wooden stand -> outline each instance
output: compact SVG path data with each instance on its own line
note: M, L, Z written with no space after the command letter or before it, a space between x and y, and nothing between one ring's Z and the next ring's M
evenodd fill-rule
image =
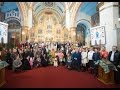
M114 71L111 70L109 73L105 73L102 67L100 66L99 65L98 72L98 80L99 80L105 84L114 84Z
M0 87L2 87L5 83L5 68L1 68L3 69L0 69Z

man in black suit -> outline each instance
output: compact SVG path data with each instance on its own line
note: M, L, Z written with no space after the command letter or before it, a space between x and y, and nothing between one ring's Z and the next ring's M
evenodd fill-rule
M61 44L57 42L57 51L61 49Z
M112 49L112 51L110 51L108 56L108 60L111 62L117 67L120 61L120 53L117 49L117 46L113 46Z
M118 67L120 63L120 53L117 49L117 46L113 46L112 49L112 51L110 51L108 56L108 60L113 63L116 67L118 71L114 71L114 79L116 83L120 83L120 68Z

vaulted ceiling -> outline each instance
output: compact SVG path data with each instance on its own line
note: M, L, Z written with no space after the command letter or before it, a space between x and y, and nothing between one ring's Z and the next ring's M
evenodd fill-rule
M91 16L97 12L97 7L96 9L97 3L98 2L86 2L82 3L82 5L80 7L79 12L82 12L90 16Z
M47 15L51 15L55 17L58 17L58 20L60 23L65 15L65 3L63 2L36 2L34 3L33 4L33 15L35 19L35 21L36 21L40 22L37 20L40 20L42 14L45 13Z
M18 10L18 6L17 6L16 2L4 2L2 7L1 8L2 13L3 12L7 12L14 9Z
M48 11L50 13L57 12L55 13L59 15L58 16L62 17L64 15L65 9L65 4L62 2L37 2L36 4L36 1L33 5L33 11L34 13L33 14L35 17L40 14L40 11L41 13L44 9L44 11Z
M58 12L63 13L65 9L65 4L62 2L38 2L36 3L37 2L33 3L33 9L36 15L40 10L47 8L52 8L50 9L58 10Z
M35 2L34 1L33 6L34 15L36 15L41 11L46 8L46 9L49 8L52 10L54 10L60 14L61 15L63 15L65 11L65 2ZM83 12L91 16L92 15L98 10L96 10L97 2L84 2L83 4L82 2L81 8L80 6L79 12ZM16 3L17 2L4 2L4 3L1 9L3 11L1 12L5 12L15 9L19 8L18 7ZM69 2L68 5L69 7L72 6L74 2ZM51 4L53 3L53 5L52 6L48 6Z
M62 21L65 20L66 5L68 5L68 8L72 10L71 14L72 13L73 13L75 9L73 8L78 4L76 3L81 3L81 2L24 2L24 4L27 8L29 5L32 5L33 14L33 18L35 21L40 20L41 17L40 17L42 13L51 14L55 14L52 16L56 17L60 18L58 19ZM90 16L91 16L97 12L96 5L97 7L97 2L82 2L82 3L80 6L78 10L77 8L77 13L74 14L77 14L78 12L79 14L74 16L79 17L80 17L80 14L79 16L80 12L82 12ZM6 12L14 9L19 10L18 6L16 2L4 2L3 7L2 5L1 10L2 12ZM26 11L28 11L27 9Z

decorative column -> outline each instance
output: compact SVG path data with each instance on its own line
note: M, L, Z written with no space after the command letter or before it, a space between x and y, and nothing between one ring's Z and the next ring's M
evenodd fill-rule
M25 42L26 42L26 40L28 37L28 26L22 26L22 30L21 34L22 40L20 41Z
M115 45L117 46L117 36L116 32L117 28L116 27L118 23L118 18L119 18L118 14L119 16L118 11L119 11L118 8L118 2L99 2L98 4L100 19L100 26L105 26L105 30L106 34L105 32L106 36L106 45L105 43L106 48L108 51L112 50L112 46Z
M66 17L66 27L69 31L70 25L70 11L68 6L66 2L66 13L65 11Z
M76 43L76 27L71 27L70 29L71 41L71 42Z
M62 31L61 31L63 34L63 42L65 42L66 36L66 28L64 26Z
M32 9L32 3L33 2L29 3L28 8L28 21L27 19L28 23L28 26L27 24L28 28L28 32L27 35L28 43L30 41L29 36L30 38L30 33L32 29L33 24L32 26L33 22L33 18L32 14L33 16Z
M33 20L32 15L32 7L28 7L28 29L31 29L32 27L32 18Z

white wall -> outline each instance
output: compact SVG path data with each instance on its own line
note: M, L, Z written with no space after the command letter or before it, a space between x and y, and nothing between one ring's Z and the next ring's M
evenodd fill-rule
M103 10L101 11L100 12L100 26L105 26L106 36L106 48L108 51L112 50L112 46L115 45L117 45L117 40L116 33L115 24L117 24L118 19L117 21L118 15L118 10L116 9L117 8L110 5L117 4L113 2L105 2L104 5L99 8L99 10ZM111 6L112 7L110 7L107 6ZM107 8L105 7L109 7L108 8ZM103 9L104 8L106 9Z

